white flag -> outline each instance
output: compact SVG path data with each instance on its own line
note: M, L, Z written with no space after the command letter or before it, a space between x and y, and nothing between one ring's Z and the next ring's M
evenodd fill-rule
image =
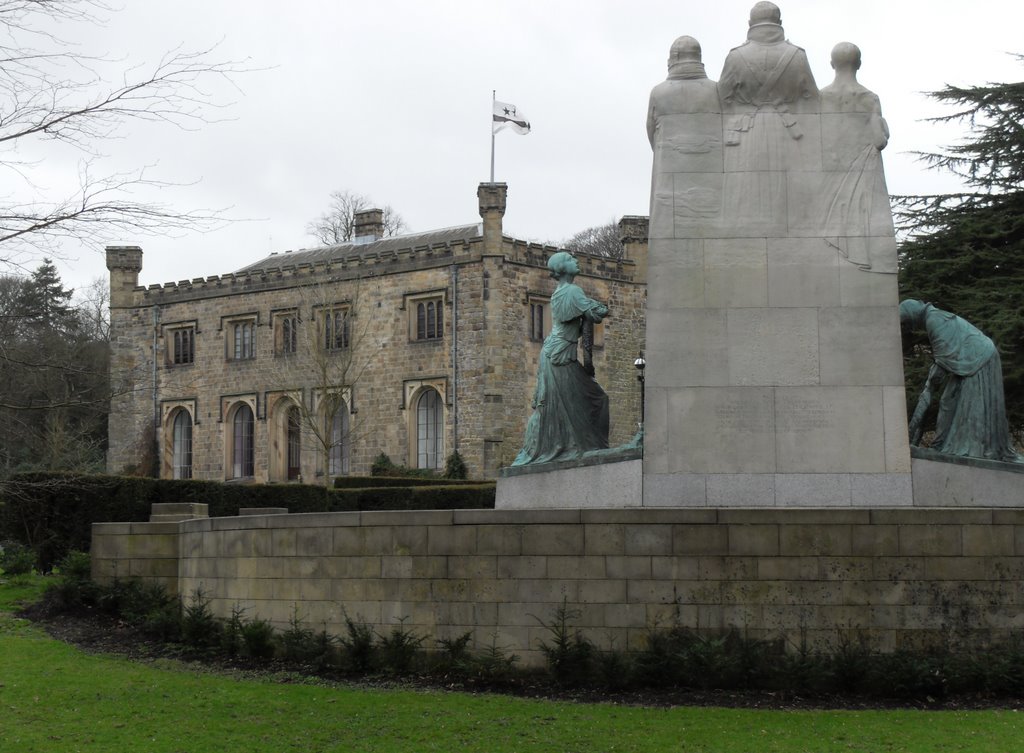
M521 135L529 134L531 130L530 122L522 112L514 105L497 101L493 101L493 112L492 133L496 133L507 127L512 129L517 133Z

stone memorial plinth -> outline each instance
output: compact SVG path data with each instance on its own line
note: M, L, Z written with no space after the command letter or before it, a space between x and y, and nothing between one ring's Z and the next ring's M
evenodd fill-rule
M803 51L785 39L777 6L760 2L752 10L747 42L728 53L719 82L706 77L697 40L683 36L672 46L668 79L653 89L647 126L653 151L647 331L646 436L643 475L643 506L897 506L913 504L897 299L896 244L880 154L889 134L876 96L855 80L861 53L853 44L837 44L832 56L836 82L819 91Z

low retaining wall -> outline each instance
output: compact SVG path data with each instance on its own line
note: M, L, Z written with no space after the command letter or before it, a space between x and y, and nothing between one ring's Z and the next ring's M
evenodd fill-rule
M168 523L94 524L93 573L98 580L131 576L161 581L185 597L201 587L218 615L227 616L235 604L283 629L297 609L311 627L342 635L345 613L384 632L404 618L406 627L435 640L471 631L477 648L494 643L520 655L525 663L539 663L538 641L549 637L537 620L549 620L563 601L580 613L574 624L601 647L639 648L651 627L679 624L714 632L735 626L755 636L783 636L792 643L833 644L843 631L859 631L881 650L948 642L978 645L1005 639L1024 626L1024 511L992 509L906 509L492 510L262 515Z

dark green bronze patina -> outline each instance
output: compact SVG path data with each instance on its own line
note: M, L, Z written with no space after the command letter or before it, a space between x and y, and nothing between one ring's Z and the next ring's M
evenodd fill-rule
M592 375L577 359L578 344L585 322L597 323L607 316L609 307L587 297L573 281L579 270L576 259L568 252L558 252L551 257L548 266L558 285L551 298L552 330L543 343L533 404L534 412L528 421L523 447L512 466L575 459L589 451L607 449L609 434L609 408L607 395Z
M931 449L944 454L1019 463L1022 459L1014 449L1008 428L1000 356L993 341L970 323L960 317L918 300L907 299L899 307L901 324L904 328L925 331L930 341L934 362L909 425L911 445L919 445L923 432L922 423L935 391L944 382L940 399L936 430Z

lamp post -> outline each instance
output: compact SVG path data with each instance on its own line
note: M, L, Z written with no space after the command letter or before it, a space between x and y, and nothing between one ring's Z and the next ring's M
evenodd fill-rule
M643 350L635 360L633 365L637 370L637 377L640 387L640 428L643 428L645 417L645 380L644 371L646 366L646 362L643 356Z

